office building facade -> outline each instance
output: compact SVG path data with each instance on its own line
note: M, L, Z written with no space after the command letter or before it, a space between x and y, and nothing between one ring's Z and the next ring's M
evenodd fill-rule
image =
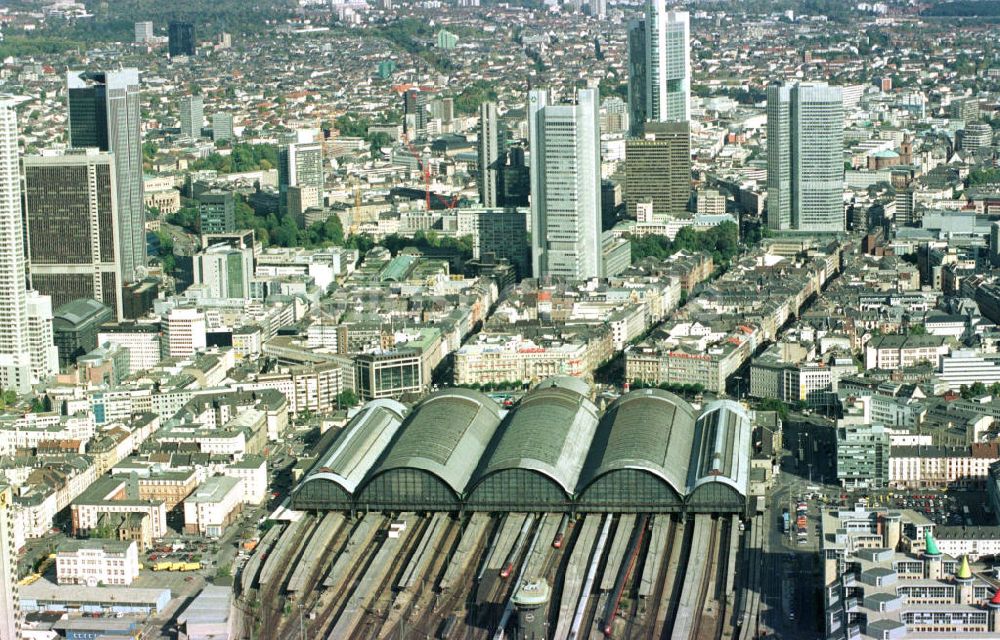
M204 121L204 104L203 97L199 95L189 95L181 97L180 108L180 129L182 138L199 138Z
M234 133L233 118L232 114L221 112L217 112L212 115L211 121L212 131L212 139L217 142L231 140L235 137Z
M479 183L480 201L483 207L492 208L498 205L499 166L501 162L503 148L501 134L499 130L496 104L492 102L484 102L480 107L479 138Z
M532 258L534 277L558 276L574 279L587 279L601 276L601 181L598 107L599 95L596 89L578 90L575 104L549 104L549 94L543 90L532 90L529 94L528 114L530 147L532 152L531 175Z
M139 44L151 42L154 36L153 31L153 23L150 21L142 21L134 23L134 42Z
M691 182L690 123L685 122L647 123L643 137L626 140L626 166L625 197L628 216L635 217L638 203L651 203L653 214L674 215L685 212L690 198Z
M279 150L279 182L280 204L283 211L287 211L288 203L288 187L312 187L318 190L321 204L325 178L323 163L323 148L321 143L317 142L287 144Z
M842 90L822 83L800 83L795 85L773 84L767 90L768 227L776 231L843 232L845 228L843 197L844 179L843 139L844 119Z
M204 286L208 295L213 298L230 299L250 297L250 281L253 274L253 254L251 248L237 249L224 244L208 247L194 257L194 283Z
M78 298L92 298L111 308L117 319L122 318L122 280L118 213L117 206L116 162L113 155L90 148L85 151L70 152L62 155L28 156L24 158L24 215L27 225L30 277L33 288L50 297L55 308Z
M235 231L235 205L233 192L218 189L214 189L198 195L198 201L200 225L199 229L201 234L231 233Z
M428 93L415 88L406 91L404 95L404 132L410 140L418 139L426 135L428 108Z
M122 279L126 282L133 282L141 278L146 265L146 249L144 187L142 163L142 140L140 126L140 104L139 77L137 69L125 69L104 73L70 71L68 75L70 146L78 148L94 147L114 155L120 263Z
M187 22L173 21L169 23L168 32L168 37L169 41L168 45L169 55L171 58L181 56L194 56L196 51L195 31L193 23Z
M684 11L666 11L664 3L654 0L647 0L645 8L645 20L630 23L628 39L629 67L629 93L634 127L645 121L675 122L688 120L690 116L690 82L691 72L689 39L690 41L689 13ZM643 113L639 112L639 99L644 99Z

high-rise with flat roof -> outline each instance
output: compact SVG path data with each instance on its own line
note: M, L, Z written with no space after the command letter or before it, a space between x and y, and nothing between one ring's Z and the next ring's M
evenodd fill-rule
M110 154L91 148L58 155L28 156L24 157L24 217L27 224L27 239L31 284L37 291L52 297L52 304L57 308L75 299L92 298L108 306L118 320L122 318L122 280L119 237L121 227L118 220L115 158Z
M114 155L119 237L122 280L132 282L141 278L146 262L145 210L143 189L142 142L140 122L139 72L134 68L108 72L69 71L68 76L70 146L78 148L94 147Z
M231 113L217 112L212 115L211 121L212 129L212 137L214 141L224 141L234 139L233 117Z
M411 140L423 137L426 133L426 129L428 117L428 92L423 91L418 88L411 88L406 91L404 95L404 131Z
M530 90L528 107L529 143L532 156L530 171L531 181L532 253L533 273L536 277L559 276L574 279L587 279L601 276L601 171L600 166L599 95L597 89L582 89L577 92L576 102L569 104L551 104L546 90Z
M637 136L641 134L646 120L646 90L646 53L647 41L645 20L634 20L629 22L627 38L628 64L628 98L630 135Z
M169 54L171 58L179 56L194 56L196 51L195 32L194 25L189 22L183 22L175 21L169 23L168 30L168 36L169 42L168 46Z
M204 104L203 97L199 95L189 95L181 97L180 110L180 126L182 138L199 138L204 121Z
M279 204L284 212L288 206L288 187L311 187L317 189L319 196L319 203L322 204L325 179L323 164L323 148L321 143L317 142L287 144L279 150L279 189L280 199Z
M654 214L676 215L685 211L690 198L691 184L690 124L686 122L655 123L651 122L646 124L643 137L626 140L626 165L625 194L627 213L635 218L638 203L650 203Z
M484 102L480 107L479 138L479 182L480 200L483 207L488 208L496 207L498 202L499 166L501 162L502 140L498 125L497 111L496 104L492 102Z
M149 21L134 22L134 43L146 43L151 41L154 37L153 30L153 23Z
M842 232L845 228L843 197L844 162L843 157L843 136L844 122L843 101L840 89L823 83L800 83L792 85L777 83L767 87L767 145L768 185L767 214L768 226L775 231Z
M200 225L199 229L201 234L229 233L235 231L235 205L233 192L219 189L214 189L203 193L198 196Z

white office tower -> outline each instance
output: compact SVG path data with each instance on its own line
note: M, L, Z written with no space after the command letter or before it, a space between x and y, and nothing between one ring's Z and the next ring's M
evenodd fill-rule
M168 313L166 320L165 342L166 341L165 357L185 357L205 348L207 344L206 327L206 320L204 315L201 311L191 308L175 308Z
M19 640L20 634L21 616L17 586L17 562L14 538L14 515L11 488L0 482L0 640Z
M488 208L493 208L497 206L498 200L497 193L500 156L502 143L499 130L496 103L490 102L484 102L480 107L479 140L479 184L480 200L483 207Z
M153 28L153 23L149 21L134 22L134 43L146 43L152 41L154 37Z
M24 238L21 208L18 150L18 132L14 103L3 100L0 104L0 388L13 389L19 393L27 393L33 384L29 346L25 274Z
M528 116L529 127L532 234L532 254L533 272L536 277L555 276L577 279L600 277L602 272L599 114L599 95L596 89L578 90L576 104L549 104L548 92L534 89L529 93Z
M844 115L841 89L822 83L800 83L795 85L773 84L767 90L768 227L776 231L843 232L845 228L843 199L844 177L843 142Z
M48 380L55 376L59 372L58 349L54 343L52 302L50 296L41 294L30 289L26 294L29 348L33 381L42 382Z
M181 138L200 138L202 127L204 123L204 101L202 96L198 95L190 95L181 97L180 112Z
M646 118L650 121L673 122L690 120L690 85L691 71L689 42L690 38L689 15L686 11L665 11L663 0L648 0L646 6L645 32L647 37L646 50Z

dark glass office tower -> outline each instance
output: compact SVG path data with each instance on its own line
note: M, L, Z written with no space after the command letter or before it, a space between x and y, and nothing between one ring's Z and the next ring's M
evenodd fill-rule
M58 308L71 301L83 298L94 299L109 307L117 320L122 318L121 283L115 202L114 157L92 148L85 151L74 150L64 155L24 156L24 215L27 226L29 268L33 288L51 297L53 306Z
M169 22L168 30L169 46L168 44L170 57L183 56L195 56L195 34L194 25L189 22L175 22Z
M127 282L133 282L142 277L140 270L146 267L145 212L143 193L142 144L140 125L140 108L139 75L137 69L124 69L113 72L92 72L70 71L67 76L70 120L70 146L77 148L95 147L113 154L117 184L117 205L122 278Z

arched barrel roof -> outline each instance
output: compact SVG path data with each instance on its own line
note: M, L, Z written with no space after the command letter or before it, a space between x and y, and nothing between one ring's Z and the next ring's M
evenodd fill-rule
M574 384L577 380L570 378L548 379L526 395L510 414L506 422L484 458L470 492L471 500L476 501L476 488L492 475L513 470L525 470L537 472L557 485L567 500L575 491L580 474L598 422L598 410L586 396L590 388ZM574 382L562 387L566 380Z
M695 419L694 411L688 403L674 394L658 389L642 389L625 394L609 407L597 429L585 467L580 477L579 492L585 501L588 489L605 476L619 470L638 470L659 478L681 500L685 494Z
M431 474L449 487L456 496L461 497L500 421L500 408L492 399L479 392L462 388L449 388L430 395L415 408L382 459L369 474L366 485L376 476L398 469L417 470Z

